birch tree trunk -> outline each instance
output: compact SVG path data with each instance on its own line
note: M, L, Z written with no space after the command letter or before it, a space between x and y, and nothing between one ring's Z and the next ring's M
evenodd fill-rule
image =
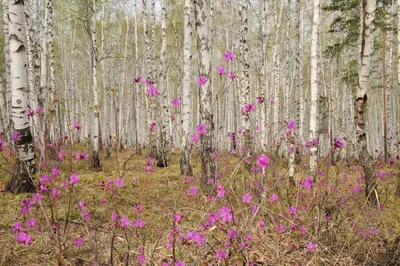
M386 88L384 88L386 91L386 111L387 125L386 123L387 137L386 142L387 148L387 152L386 156L392 156L395 148L394 146L395 142L393 138L395 132L393 128L393 124L392 105L391 93L392 87L392 81L393 49L393 29L389 28L388 30L386 44L386 62L385 60L386 67ZM394 0L391 4L390 10L388 10L388 14L386 16L386 21L387 25L390 25L393 18L394 8Z
M93 0L93 4L92 8L93 12L92 17L92 27L91 31L92 45L92 82L93 104L93 110L94 118L91 123L91 142L92 148L91 161L91 165L93 169L100 169L100 148L99 131L100 127L99 106L98 96L97 79L97 45L96 24L97 20L96 19L96 0Z
M9 52L10 48L10 41L8 37L9 35L9 0L3 0L3 32L5 37L4 40L5 63L6 72L5 75L5 92L4 94L6 106L6 119L4 127L5 127L6 135L8 139L11 134L12 121L11 114L11 77L10 54Z
M281 1L278 15L275 19L276 30L275 37L275 44L273 54L273 58L274 74L273 78L274 82L274 86L273 99L274 100L273 109L274 120L273 125L273 131L274 139L277 139L277 135L279 130L279 123L280 95L279 83L280 65L280 54L279 52L280 44L279 40L280 36L280 30L282 18L282 13L284 1Z
M197 46L199 53L199 75L204 76L207 80L207 82L201 86L200 91L200 103L199 101L200 109L201 122L206 128L206 134L200 135L201 149L202 172L201 181L201 186L203 190L207 190L210 194L211 192L208 185L207 185L210 178L214 184L216 177L216 161L211 157L215 150L213 140L214 129L212 109L211 77L211 62L209 38L209 31L207 23L207 16L206 12L207 8L207 0L195 0L195 7Z
M245 110L245 105L250 104L250 88L249 71L248 54L248 50L249 50L247 41L248 29L248 21L247 16L248 4L248 0L242 0L242 3L240 13L241 24L240 33L240 55L241 77L240 79L241 83L241 100L242 104L241 121L241 126L243 130L243 134L244 142L241 143L245 148L245 156L249 157L252 152L251 142L250 135L250 112Z
M310 113L310 140L317 139L318 134L317 130L318 116L318 42L319 36L320 14L320 0L314 0L313 19L312 29L311 52L311 90ZM317 167L317 156L318 146L313 144L310 150L310 175L315 178Z
M191 161L191 146L189 142L189 133L192 127L191 108L192 103L191 92L191 75L192 53L191 49L192 45L192 21L191 17L192 13L192 0L185 0L184 13L184 47L183 51L184 61L184 70L182 97L182 128L181 151L181 157L180 164L181 174L185 176L189 176L193 174L192 170Z
M29 108L29 93L27 79L27 57L26 53L27 49L25 45L25 26L24 1L13 0L9 2L9 36L5 37L9 39L10 60L12 99L12 118L14 126L13 138L19 157L19 161L11 180L7 185L5 189L13 193L32 192L36 191L32 179L33 175L36 170L36 164L29 119L27 112Z
M365 194L371 204L375 206L378 204L375 173L373 172L372 158L368 151L367 147L366 118L365 116L366 112L367 94L370 88L370 75L371 61L374 50L374 43L376 0L366 0L366 7L361 0L361 6L362 14L360 21L360 30L364 31L359 35L364 39L359 40L360 49L359 50L359 64L358 83L354 105L355 105L355 117L357 148L357 154L362 166L364 170L365 182Z
M170 139L171 141L169 129L170 117L169 105L170 105L168 97L169 96L166 76L167 76L167 9L166 11L167 5L166 0L162 0L161 15L161 34L162 44L160 54L160 64L159 83L161 91L162 97L161 124L160 139L159 143L160 143L157 167L166 167L170 159L171 146Z

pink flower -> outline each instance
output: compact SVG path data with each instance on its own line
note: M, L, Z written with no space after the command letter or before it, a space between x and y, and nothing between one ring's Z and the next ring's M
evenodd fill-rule
M55 187L53 187L52 192L52 194L54 198L58 198L60 195L60 191Z
M12 136L11 136L13 141L15 142L20 141L22 136L21 136L20 132L16 131L14 131L12 132Z
M278 231L282 234L285 233L286 229L281 223L278 227Z
M249 204L252 198L250 194L249 193L245 193L247 194L243 195L243 199L242 197L243 203Z
M65 158L65 154L62 152L58 152L58 159L63 160Z
M14 222L13 226L12 227L13 232L15 233L21 231L23 227L22 228L22 223L18 222Z
M228 258L227 257L227 252L223 250L216 250L216 259L220 260Z
M154 123L151 123L150 127L151 131L156 131L156 123L152 122Z
M84 241L85 240L81 237L77 237L74 241L74 245L75 247L79 247L83 245Z
M178 224L179 224L184 216L183 214L175 214L173 217L174 222Z
M116 187L120 188L124 187L124 179L121 177L117 179L115 183L116 185Z
M181 103L179 98L174 98L172 101L172 105L175 107L179 107Z
M301 184L301 185L304 189L309 190L312 188L313 184L313 178L311 177L307 177Z
M186 266L186 264L185 263L181 261L177 261L175 264L175 266Z
M263 154L263 155L257 157L257 161L256 159L257 164L260 168L264 168L268 167L270 163L269 158L267 155Z
M57 168L53 168L52 171L52 175L56 177L59 176L60 172L60 170L56 167Z
M137 258L138 260L138 264L141 265L145 265L146 263L146 257L144 255L140 254L140 256L139 254Z
M219 66L218 68L217 66L217 74L220 75L220 76L225 74L226 72L225 73L225 68L223 66Z
M257 225L262 228L265 227L265 222L262 220L260 220Z
M42 106L38 106L35 111L38 115L43 115L44 113L43 107Z
M203 85L208 81L206 77L204 76L200 76L197 80L198 85L201 86Z
M196 134L192 134L191 137L191 142L195 144L197 144L199 139L199 136Z
M225 195L225 190L221 184L218 184L217 187L217 198L223 198Z
M293 120L288 120L287 123L287 129L292 131L296 130L296 122Z
M228 62L233 61L235 57L234 56L233 52L231 51L226 51L228 52L224 53L223 57L224 61Z
M279 198L277 194L273 193L269 198L271 201L276 202L280 199Z
M32 237L25 232L22 232L16 235L16 241L19 243L21 243L27 245L33 244L32 243L33 240Z
M160 94L157 88L152 86L150 86L147 91L147 96L156 96Z
M199 124L196 128L196 131L198 135L205 135L206 133L207 126L203 124Z
M197 187L193 186L191 187L190 187L189 191L191 196L193 196L197 195L198 191Z
M135 224L133 225L137 228L143 228L144 224L143 219L142 221L139 217L136 221L135 219Z
M230 71L229 74L229 79L234 80L236 77L235 73L232 71Z
M75 173L71 174L73 175L70 175L69 179L69 183L72 184L78 184L80 179L79 175Z
M345 144L344 139L340 138L334 138L334 147L339 148L339 149L343 148Z
M125 228L125 227L127 228L132 226L131 222L126 216L122 216L120 220L120 224L121 228Z
M33 110L29 108L26 112L27 116L30 117L34 115L34 110Z
M21 213L23 216L29 213L31 208L31 200L27 199L23 199L21 202Z
M226 222L231 222L233 221L233 217L232 212L229 207L225 206L223 206L223 207L219 209L217 213L218 217L221 221L225 223Z
M151 85L154 84L154 81L149 79L148 77L145 81L145 82L147 85Z
M307 250L310 252L315 252L317 248L317 244L315 244L311 242L310 241L307 245Z
M253 111L255 111L255 109L254 104L246 104L244 107L243 112L245 113L249 113Z
M72 124L73 128L77 130L78 130L82 127L77 123L79 122L75 122L75 120Z
M257 97L256 98L258 103L260 104L264 102L265 98L263 96L259 96Z
M150 171L151 173L153 169L151 165L147 165L149 166L146 166L146 172L150 173Z

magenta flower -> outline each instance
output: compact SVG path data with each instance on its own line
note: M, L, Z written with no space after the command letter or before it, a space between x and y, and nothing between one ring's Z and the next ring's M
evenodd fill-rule
M137 228L143 228L144 224L144 221L139 218L136 220L135 221L134 227L135 226Z
M269 198L271 201L276 202L280 199L279 198L277 194L273 193Z
M260 104L264 102L265 98L263 96L259 96L257 97L256 98L258 103Z
M199 124L196 128L196 131L198 135L205 135L206 133L207 126L203 124Z
M55 187L53 187L52 191L52 195L54 198L58 198L60 195L60 191Z
M179 107L181 103L179 98L174 98L172 101L172 105L175 107Z
M121 177L117 179L115 183L116 185L116 187L120 188L124 187L124 179Z
M264 168L268 167L270 163L269 158L267 155L263 154L263 155L257 157L257 161L256 159L257 164L260 168Z
M288 120L287 123L287 129L292 131L296 130L296 122L293 120Z
M146 257L144 255L140 254L140 256L139 254L137 258L138 260L138 264L141 265L145 265L146 263Z
M23 216L29 213L31 208L31 200L29 199L23 199L21 202L21 213Z
M225 206L224 206L220 209L219 209L217 213L218 217L221 221L222 222L231 222L233 221L233 217L232 212L229 207Z
M226 74L225 69L223 66L219 66L218 68L217 66L217 74L221 76L222 75Z
M35 111L38 115L43 115L44 114L44 110L42 106L38 106Z
M193 186L191 187L190 187L189 191L191 196L193 196L197 195L198 191L197 187Z
M225 190L221 184L218 184L217 187L217 198L223 198L225 195Z
M121 228L125 228L125 227L127 228L132 226L131 222L126 216L122 216L120 220L120 224Z
M39 193L35 193L37 194L34 194L32 199L33 203L39 203L43 197L43 195Z
M155 83L154 81L148 78L145 80L145 82L147 85L151 85Z
M72 124L73 128L77 130L78 130L82 127L77 123L79 122L74 121Z
M135 83L139 83L143 81L142 75L141 77L140 75L132 81Z
M25 232L22 232L16 235L16 241L19 243L21 243L27 245L33 244L32 243L33 240L32 237Z
M18 222L14 222L13 226L12 227L13 232L15 233L21 231L23 227L22 228L22 223Z
M198 85L201 86L203 85L208 81L206 77L204 76L200 76L197 80Z
M21 136L20 132L16 131L14 131L12 132L12 136L11 136L13 141L15 142L20 141L22 136Z
M229 79L234 80L236 77L235 73L232 71L230 71L229 74Z
M243 199L242 197L243 203L249 204L252 198L250 194L249 193L245 193L247 194L243 195Z
M285 233L286 229L282 224L280 224L277 229L278 229L278 230L281 234Z
M340 138L334 138L334 146L335 148L339 148L340 149L344 147L345 143L344 139Z
M175 214L173 217L173 221L178 224L179 224L184 216L183 214Z
M156 87L150 86L147 91L147 96L155 96L159 95L159 91L158 90Z
M60 172L60 170L56 167L57 168L52 168L52 175L56 177L59 176Z
M310 252L315 252L317 248L317 244L315 244L311 242L310 241L307 245L307 250Z
M265 222L262 220L260 220L257 225L261 228L265 227Z
M80 179L79 175L76 173L72 173L74 174L70 175L69 179L69 183L72 184L78 184Z
M233 52L231 51L226 51L228 52L224 53L223 57L224 61L228 62L233 61L234 61L235 58Z
M150 173L150 171L151 173L153 169L151 165L147 165L149 166L146 166L146 172Z
M244 107L242 112L247 113L251 113L249 112L255 111L255 109L254 104L246 104Z
M58 152L58 159L63 160L65 158L65 154L62 152Z
M197 144L199 139L199 136L196 134L192 134L191 137L191 142L195 144Z
M226 259L227 257L227 252L223 250L216 250L216 259L221 260Z
M27 116L30 117L34 115L34 110L33 110L29 108L26 112Z
M152 122L154 123L151 123L150 127L151 131L156 131L156 123Z
M306 178L301 184L301 185L304 189L309 190L312 188L313 184L313 178L309 176L309 177Z
M186 266L186 264L185 263L181 261L177 261L175 264L175 266Z
M83 245L84 241L85 240L81 237L77 237L74 241L74 245L75 247L79 247Z

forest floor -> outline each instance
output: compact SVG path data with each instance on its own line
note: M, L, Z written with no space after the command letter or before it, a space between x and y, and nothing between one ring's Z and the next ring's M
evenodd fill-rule
M153 165L151 172L145 170L148 163L146 150L142 155L137 155L134 150L128 149L118 153L118 169L115 154L103 161L103 171L91 171L87 161L71 161L58 166L61 170L60 181L75 172L79 174L80 180L73 190L63 191L57 201L45 196L40 204L33 204L29 216L21 217L21 201L26 198L32 198L32 194L13 195L5 192L0 192L0 265L59 265L90 265L96 260L101 265L140 265L139 255L144 255L148 265L159 265L163 262L185 261L187 265L257 265L388 265L394 240L400 233L400 198L394 196L395 185L399 177L399 160L393 165L386 164L381 170L388 174L378 180L381 208L369 208L363 192L357 191L358 186L363 187L359 170L355 165L323 167L319 174L319 185L310 191L299 186L289 187L287 183L287 160L281 159L272 162L267 173L267 199L262 199L259 187L259 175L249 172L240 158L231 154L218 154L219 183L223 185L226 195L213 201L201 193L199 183L201 165L199 155L194 150L192 158L194 180L181 177L179 164L180 152L172 153L171 164L166 168L159 168ZM25 245L15 242L15 233L10 229L17 220L26 223L29 217L35 217L37 224L30 234L34 237L31 245ZM226 222L204 227L204 223L210 219L210 214L217 213L222 206L229 206L235 216L231 226ZM118 219L124 215L135 225L128 228L120 228L111 222L111 213L118 209ZM196 246L189 238L181 236L195 231L206 235L208 245ZM224 234L233 230L237 231L237 241L229 238L230 244L223 243L227 240ZM85 209L92 216L84 220L81 207L77 207L79 202L85 202ZM304 180L307 171L297 164L296 169L300 173L298 180ZM124 182L123 187L115 188L117 176L123 176ZM83 245L74 245L74 240L81 237L84 241ZM227 251L227 257L214 255L223 249ZM59 230L54 229L50 221L58 221ZM247 205L243 197L247 192L251 197ZM134 223L139 219L145 222L143 228ZM268 198L273 193L279 196L279 201ZM174 238L172 249L166 248L171 241L171 234ZM184 214L182 220L173 218L177 214ZM290 206L296 206L294 213L290 211ZM173 228L179 228L179 232L171 233ZM193 193L192 187L198 188L198 192ZM7 180L0 177L0 184Z

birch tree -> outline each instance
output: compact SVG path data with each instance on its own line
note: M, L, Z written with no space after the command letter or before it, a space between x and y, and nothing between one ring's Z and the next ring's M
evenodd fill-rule
M241 24L240 33L240 55L241 77L241 101L242 105L241 108L243 108L241 112L241 126L243 130L244 143L243 143L246 150L246 156L248 156L252 153L251 149L250 128L250 113L251 109L249 107L251 106L250 99L250 88L249 71L248 54L248 50L249 50L247 41L248 29L248 20L247 16L248 4L248 0L242 0L242 3L240 13Z
M158 157L158 161L157 165L160 167L166 167L168 162L170 161L170 153L171 151L169 126L170 122L170 116L169 105L170 107L168 89L166 75L167 77L167 5L166 0L162 0L161 15L161 35L162 43L160 55L160 62L159 85L161 90L162 98L161 122L160 141L159 153Z
M94 118L91 122L91 146L92 144L91 162L92 168L96 169L100 169L100 148L99 131L100 127L99 106L98 94L97 77L97 43L96 24L97 20L96 19L96 0L93 0L92 5L92 12L93 10L92 19L91 31L92 49L92 82L93 104L93 110Z
M317 130L318 116L318 42L319 36L320 14L320 0L314 0L313 15L312 33L311 48L311 90L310 113L310 140L317 139L318 134ZM312 145L310 149L310 175L315 178L316 171L317 167L317 153L318 145Z
M182 129L181 152L181 157L180 164L181 174L185 176L189 176L193 174L192 172L191 159L191 146L189 142L189 133L192 127L191 120L191 105L192 101L191 94L191 74L192 52L191 48L192 46L192 0L185 0L184 13L184 46L183 51L184 63L183 70L184 74L183 78L182 101Z
M376 206L378 202L377 198L376 179L372 164L372 158L367 148L366 118L365 115L366 112L367 94L370 88L371 59L374 52L375 24L376 0L367 0L365 6L363 1L361 1L360 32L360 36L361 40L358 41L359 49L358 83L354 105L355 105L355 117L357 148L357 154L362 166L364 170L365 182L365 194L368 198L370 203Z
M36 164L32 138L29 119L27 112L29 108L29 95L27 75L27 57L26 53L27 49L25 43L25 26L24 1L12 0L9 3L9 35L5 37L9 38L10 68L11 74L12 106L12 118L14 130L13 133L13 139L19 156L17 166L11 180L7 185L6 189L11 192L15 193L28 192L33 192L35 189L32 179L32 175L36 172Z
M212 109L212 104L211 77L210 79L211 71L211 61L209 37L210 36L208 27L206 10L207 11L207 0L194 0L195 7L197 47L199 54L199 76L203 77L207 80L204 84L200 84L200 117L201 119L200 124L204 126L206 130L206 133L200 136L200 145L202 168L201 185L202 189L206 189L209 178L215 181L216 175L216 163L212 156L215 151L213 140L214 129Z

